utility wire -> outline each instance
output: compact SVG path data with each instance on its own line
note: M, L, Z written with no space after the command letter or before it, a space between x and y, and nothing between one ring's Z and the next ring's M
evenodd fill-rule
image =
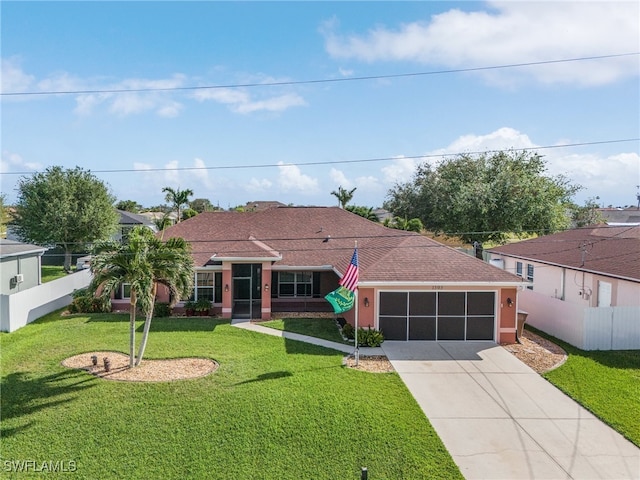
M420 155L384 157L349 160L336 160L267 164L224 165L218 166L190 167L170 167L139 169L111 169L91 170L92 173L129 173L134 172L141 173L175 171L229 170L236 169L249 169L283 167L294 166L312 166L325 165L367 163L390 161L400 159L424 159L453 157L461 155L476 155L489 154L503 152L504 148L492 150L457 152L437 154L426 154ZM634 138L618 139L598 141L570 143L542 146L530 147L526 147L510 150L521 151L531 151L564 148L634 142L640 141L640 137ZM3 172L2 175L29 175L43 173L40 171L20 171L16 172Z
M627 53L581 57L509 64L430 71L381 75L360 76L356 77L315 79L308 80L234 84L175 87L157 87L137 88L103 89L69 90L28 92L10 92L0 93L1 96L29 96L95 94L110 93L134 93L180 91L188 91L222 89L302 85L360 81L384 79L413 77L484 71L545 65L615 58L640 55L640 52L629 52Z

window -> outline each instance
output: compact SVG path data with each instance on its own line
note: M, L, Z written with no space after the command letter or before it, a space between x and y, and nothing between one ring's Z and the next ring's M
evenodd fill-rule
M196 300L201 299L205 299L213 302L214 294L214 272L196 272L196 281L195 290Z
M532 284L526 287L529 288L527 289L533 290L533 286L534 274L534 266L531 264L527 264L527 280Z
M190 297L182 299L184 301L190 300L194 301L200 299L205 299L217 303L222 303L222 272L206 271L197 271L196 274L194 289Z
M121 297L122 299L126 299L131 297L131 285L127 283L125 283L121 285Z
M278 285L278 297L312 297L313 293L313 276L311 272L279 272Z
M522 262L518 262L520 261L516 262L516 275L520 276L521 278L523 275L523 266Z

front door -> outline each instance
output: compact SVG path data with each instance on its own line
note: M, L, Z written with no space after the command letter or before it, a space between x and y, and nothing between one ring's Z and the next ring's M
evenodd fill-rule
M261 318L261 272L262 264L232 264L233 296L233 307L232 314L233 318L240 318L257 319Z

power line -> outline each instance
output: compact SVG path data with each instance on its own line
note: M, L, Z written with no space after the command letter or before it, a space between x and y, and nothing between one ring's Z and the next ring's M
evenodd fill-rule
M228 165L197 167L170 167L139 169L113 169L91 170L92 173L129 173L134 172L141 173L175 171L229 170L240 169L272 168L276 167L332 165L339 164L344 165L348 164L382 162L396 160L400 158L405 159L424 159L454 157L461 155L476 155L489 154L503 152L504 148L492 150L457 152L437 154L427 154L419 155L370 158L366 159L342 160L335 160L304 162L265 164ZM586 142L582 142L519 148L510 150L523 151L530 151L578 147L633 142L640 142L640 137L636 138L631 138ZM41 171L20 171L16 172L3 172L2 175L31 175L43 172Z
M68 95L114 93L134 93L205 90L261 87L284 86L347 82L410 77L440 75L526 67L574 62L615 58L640 55L640 52L630 52L626 53L571 58L499 65L419 72L351 77L345 78L332 78L291 81L282 81L274 82L213 85L176 87L157 87L135 88L107 89L68 90L54 91L22 92L12 92L0 93L1 96L23 96Z

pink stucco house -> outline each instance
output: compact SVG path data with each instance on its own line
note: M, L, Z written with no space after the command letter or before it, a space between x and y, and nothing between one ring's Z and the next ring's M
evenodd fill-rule
M191 244L196 273L194 297L211 300L215 312L224 318L269 319L281 312L332 312L324 296L335 289L351 258L356 241L359 253L358 324L383 330L386 340L490 340L498 342L515 342L515 324L519 290L525 283L521 278L418 234L388 228L336 207L278 207L254 212L205 212L165 230L162 238L183 237ZM354 308L344 315L347 321L354 323Z
M528 322L537 327L583 349L623 349L640 348L640 225L617 226L599 225L583 228L579 228L489 249L490 261L506 271L514 273L530 283L527 288L520 296L520 307L528 312Z

